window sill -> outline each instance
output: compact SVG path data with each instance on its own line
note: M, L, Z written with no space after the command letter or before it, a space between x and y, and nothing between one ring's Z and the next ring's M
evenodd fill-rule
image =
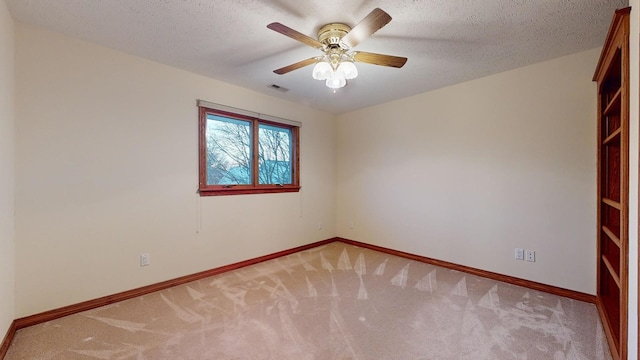
M236 195L255 194L278 193L299 192L301 188L300 186L294 186L292 185L288 186L263 186L255 188L237 187L239 188L227 188L205 189L199 189L200 196L213 196Z

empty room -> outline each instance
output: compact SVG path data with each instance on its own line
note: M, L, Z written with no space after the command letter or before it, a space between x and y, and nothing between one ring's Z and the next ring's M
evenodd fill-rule
M638 220L640 131L639 0L456 0L448 1L138 0L0 0L0 340L0 359L486 359L617 360L638 359Z

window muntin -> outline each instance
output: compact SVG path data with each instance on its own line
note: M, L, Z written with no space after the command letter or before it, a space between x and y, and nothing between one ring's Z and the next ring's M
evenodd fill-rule
M299 128L296 126L268 121L245 115L200 106L200 155L200 178L199 191L202 196L299 191Z

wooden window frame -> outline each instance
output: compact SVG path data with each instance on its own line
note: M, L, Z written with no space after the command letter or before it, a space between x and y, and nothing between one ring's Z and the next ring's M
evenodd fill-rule
M298 192L301 188L300 183L300 172L299 149L300 130L299 126L287 124L261 119L257 117L212 108L204 106L199 106L199 187L198 191L201 196L235 195ZM243 185L213 185L207 184L207 160L206 127L208 114L213 114L229 118L251 122L252 160L251 184ZM291 173L291 184L259 184L258 138L259 128L260 124L285 128L291 130L291 162L292 166Z

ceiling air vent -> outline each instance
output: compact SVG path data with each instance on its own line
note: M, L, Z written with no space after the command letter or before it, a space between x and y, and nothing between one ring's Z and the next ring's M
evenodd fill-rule
M285 92L289 91L289 89L275 84L272 84L268 86L270 88L284 93Z

